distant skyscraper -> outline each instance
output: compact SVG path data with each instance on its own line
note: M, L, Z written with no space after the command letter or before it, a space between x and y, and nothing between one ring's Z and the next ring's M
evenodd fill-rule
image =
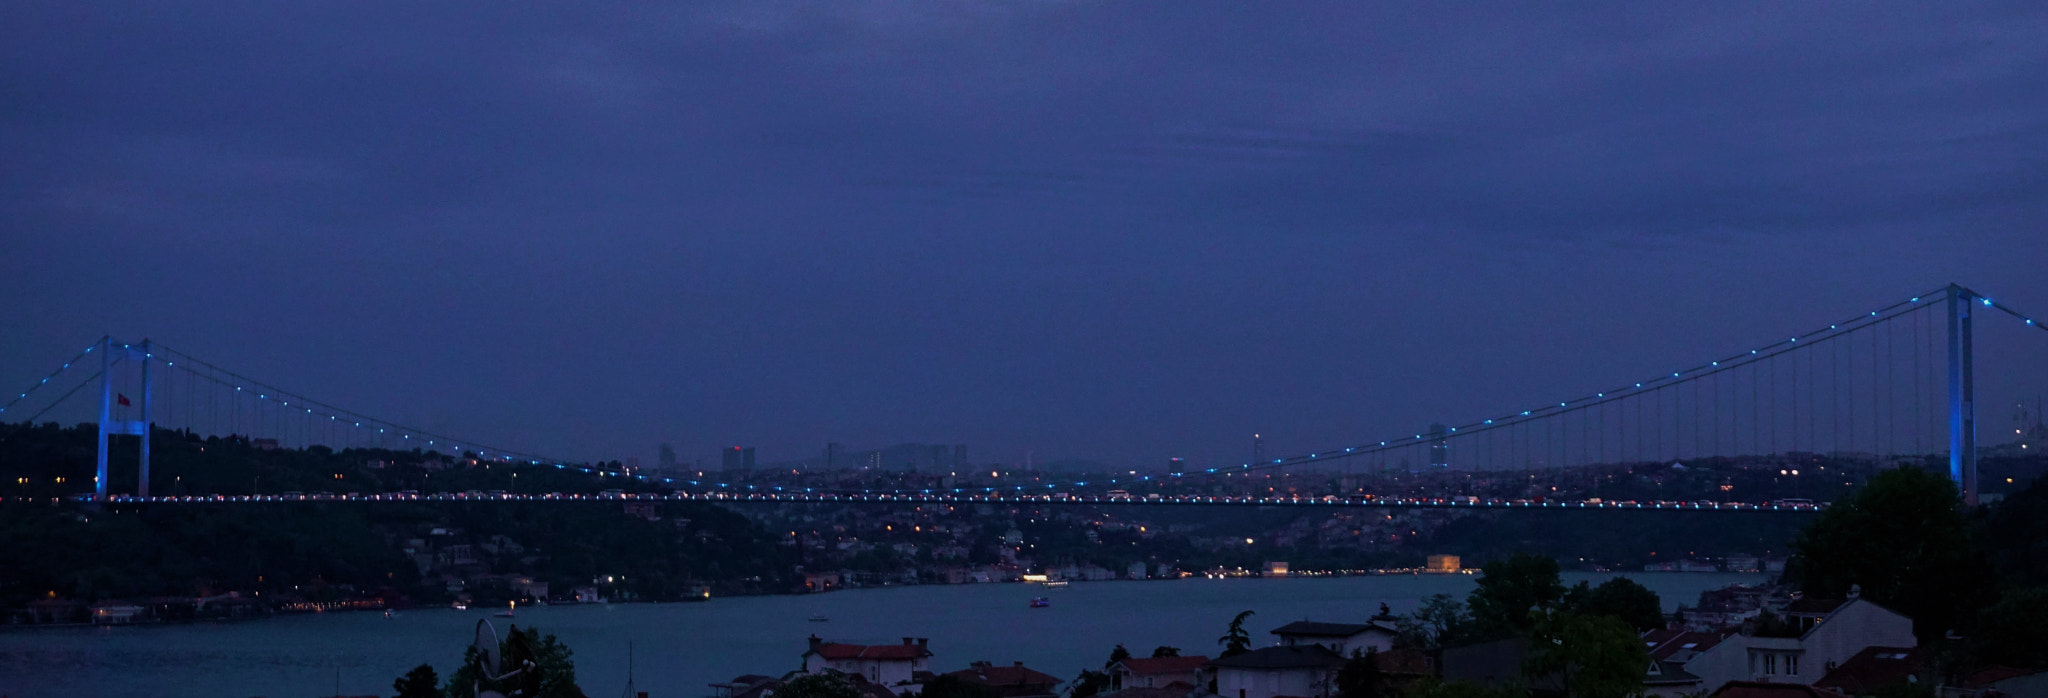
M722 470L729 472L752 470L755 464L755 448L749 447L734 446L722 451Z
M1262 435L1255 433L1253 447L1253 463L1261 463L1265 462L1265 450Z
M829 470L836 468L838 455L843 450L843 446L837 442L827 442L824 454L824 469Z
M966 444L956 444L953 448L952 468L956 471L964 471L969 467L968 456L968 448Z
M1428 435L1431 439L1429 448L1430 458L1429 464L1432 469L1449 467L1447 428L1444 424L1430 424Z
M658 465L663 472L667 472L675 470L677 463L677 454L672 444L664 442L659 445L658 450Z
M1177 457L1169 458L1168 467L1168 472L1172 474L1180 474L1184 473L1185 464L1184 459Z

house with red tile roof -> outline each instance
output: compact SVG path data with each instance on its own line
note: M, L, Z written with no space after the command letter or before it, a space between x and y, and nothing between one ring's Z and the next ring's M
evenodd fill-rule
M1209 657L1204 656L1127 658L1111 665L1108 669L1114 689L1121 690L1139 688L1163 688L1174 683L1182 683L1191 686L1206 686L1208 682Z
M804 674L822 673L829 670L859 677L895 692L916 692L918 672L930 672L930 659L934 654L928 650L928 639L904 637L899 645L864 645L828 642L814 635L809 638L809 647L802 657Z
M1852 696L1871 695L1888 688L1917 681L1917 676L1927 664L1924 652L1912 647L1873 647L1866 648L1829 671L1812 685Z
M1008 666L1000 666L984 661L976 661L968 669L942 674L987 689L999 698L1052 698L1057 696L1057 685L1062 682L1056 677L1025 667L1021 661Z

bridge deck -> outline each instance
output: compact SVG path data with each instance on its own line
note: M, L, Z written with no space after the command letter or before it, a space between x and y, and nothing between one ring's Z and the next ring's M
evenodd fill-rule
M111 496L109 503L155 503L374 502L643 501L647 502L686 501L725 503L801 503L994 504L1176 506L1290 506L1294 507L1556 510L1630 510L1810 513L1823 510L1826 505L1803 502L1775 502L1763 504L1701 501L1545 501L1465 498L1309 497L1244 497L1187 495L1128 497L1119 496L1023 495L934 493L835 493L821 492L713 493L538 494L486 493L469 492L428 494L203 495L168 497Z

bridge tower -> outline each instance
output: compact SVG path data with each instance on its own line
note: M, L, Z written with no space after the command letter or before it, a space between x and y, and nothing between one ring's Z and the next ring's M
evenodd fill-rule
M95 501L103 502L107 499L109 482L109 436L116 434L140 435L139 471L136 496L148 497L149 485L153 395L150 365L154 358L147 338L138 345L120 343L108 337L101 340L101 401L98 426L95 490ZM134 361L139 364L141 389L139 419L115 422L114 417L116 403L126 399L125 395L117 396L114 390L114 370L119 361ZM118 351L122 354L117 358L114 354Z
M1978 501L1977 445L1974 400L1973 335L1972 314L1973 306L1980 298L1967 288L1952 283L1947 289L1948 333L1948 378L1949 386L1950 474L1961 492L1965 506L1976 506Z

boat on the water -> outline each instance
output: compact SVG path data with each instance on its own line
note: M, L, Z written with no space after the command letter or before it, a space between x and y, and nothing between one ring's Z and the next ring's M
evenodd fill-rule
M494 614L495 617L507 617L505 618L515 617L516 601L509 602L507 610Z
M808 620L811 622L829 622L829 617L823 614L817 614L812 616Z
M1030 600L1029 605L1030 608L1043 608L1051 606L1051 600L1047 597L1035 597Z

